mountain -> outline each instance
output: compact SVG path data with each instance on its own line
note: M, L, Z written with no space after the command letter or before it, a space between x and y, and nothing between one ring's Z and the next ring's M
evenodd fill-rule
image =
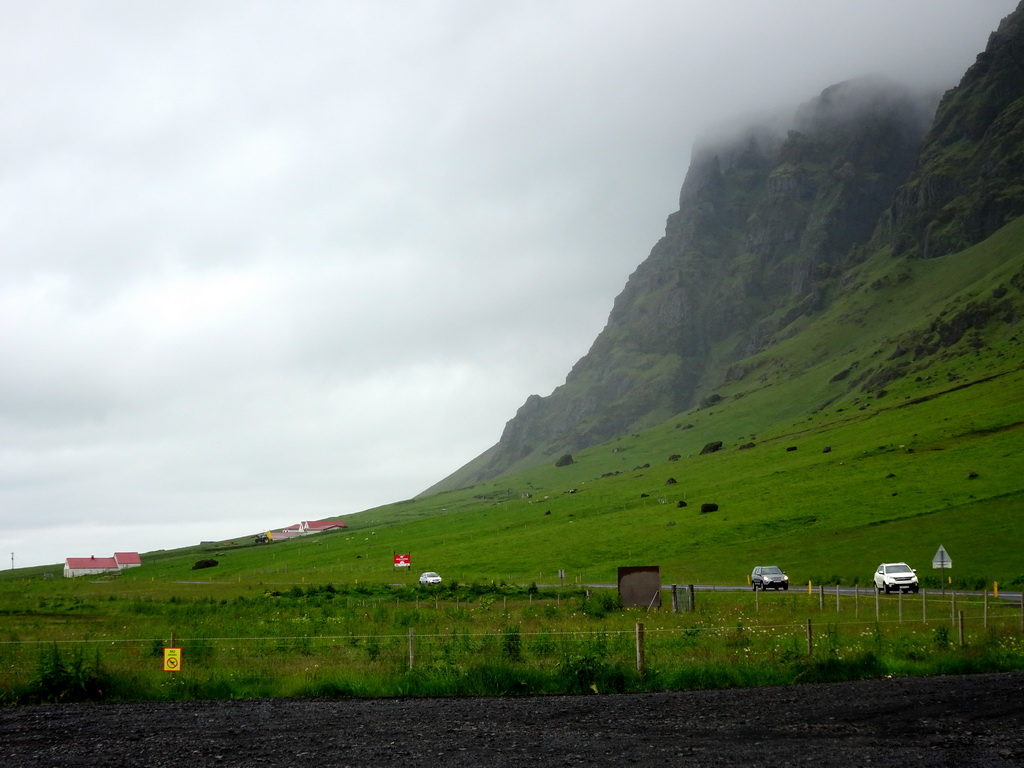
M815 334L816 319L843 306L862 285L856 275L878 272L877 282L909 280L911 262L956 253L987 238L1024 211L1024 2L1000 25L959 85L942 96L918 93L881 79L860 79L834 85L797 110L782 128L767 122L696 146L681 191L678 210L669 216L664 234L615 300L606 326L560 387L546 397L531 395L508 424L496 445L424 493L457 488L555 460L585 448L666 421L687 410L715 404L720 386L750 376L781 343L795 336ZM912 351L914 360L946 350L967 332L993 322L1016 323L1022 278L984 302L943 308L939 316L923 316L894 339L893 359ZM840 375L844 387L880 390L887 382L910 373L909 357L887 366L868 365L868 349L836 366L847 373L864 363L858 376ZM941 287L953 298L963 286Z
M928 258L955 253L984 239L1024 212L1024 34L1024 10L1020 7L1005 19L991 36L986 49L964 75L959 86L945 94L921 151L914 179L901 188L880 226L881 236L876 244L891 243L894 252Z

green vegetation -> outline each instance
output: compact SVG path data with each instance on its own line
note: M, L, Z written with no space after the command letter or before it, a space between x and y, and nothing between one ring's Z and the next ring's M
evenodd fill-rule
M4 640L0 641L0 703L17 704L113 700L172 700L200 698L499 695L566 693L583 694L819 682L892 675L985 672L1019 669L1024 661L1024 637L1019 604L951 594L879 597L872 592L838 596L824 589L774 594L697 592L694 612L623 610L614 590L550 589L501 585L446 586L440 589L321 585L275 589L227 584L177 585L166 598L167 586L123 578L112 583L74 582L49 591L5 592ZM173 674L162 670L164 647L181 647L182 666ZM642 626L643 665L638 664L638 634Z

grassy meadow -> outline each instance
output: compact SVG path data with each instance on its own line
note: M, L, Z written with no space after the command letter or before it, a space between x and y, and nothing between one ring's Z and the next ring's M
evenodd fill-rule
M615 589L544 588L503 585L449 585L439 588L319 585L278 588L208 582L147 589L127 578L104 583L78 581L58 595L37 590L8 598L0 654L0 703L21 704L100 700L172 700L204 698L584 694L820 682L893 675L984 672L1019 669L1024 658L1024 624L1019 603L972 595L934 592L902 597L797 589L782 593L695 592L693 612L681 596L681 611L622 609ZM163 670L163 648L180 647L182 664L174 674Z

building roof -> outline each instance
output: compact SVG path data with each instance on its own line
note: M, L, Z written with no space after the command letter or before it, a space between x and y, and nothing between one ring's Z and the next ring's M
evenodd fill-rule
M343 528L347 527L343 521L337 520L322 520L320 521L305 521L306 528L310 530L324 530L337 527L339 528Z
M118 570L118 565L117 560L113 557L98 557L92 556L87 558L74 558L70 557L66 559L66 564L68 568L75 569L107 569Z
M136 552L116 552L114 554L114 558L120 565L141 565L141 560L140 555Z

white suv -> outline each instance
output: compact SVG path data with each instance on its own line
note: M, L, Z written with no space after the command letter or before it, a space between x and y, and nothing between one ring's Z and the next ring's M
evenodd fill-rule
M915 570L910 568L907 564L899 562L897 563L884 563L879 565L874 575L874 585L877 591L888 593L895 591L918 593L919 585Z

